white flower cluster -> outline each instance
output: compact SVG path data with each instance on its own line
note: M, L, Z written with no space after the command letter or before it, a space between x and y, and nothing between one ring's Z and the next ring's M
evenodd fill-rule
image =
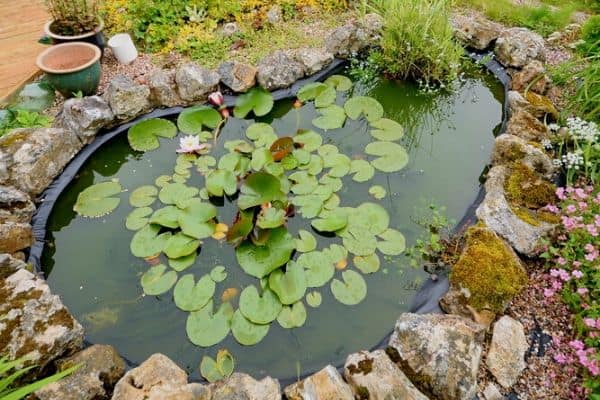
M557 159L553 160L553 163L558 166L562 165L567 169L573 168L579 170L584 164L584 158L581 150L576 150L573 152L569 152L563 155L561 159Z
M543 139L541 142L542 146L547 150L551 150L553 149L553 145L551 141L552 140L547 139Z
M600 131L595 123L591 122L585 121L577 117L572 117L567 119L567 127L571 136L579 141L585 141L589 143L595 143L600 137Z

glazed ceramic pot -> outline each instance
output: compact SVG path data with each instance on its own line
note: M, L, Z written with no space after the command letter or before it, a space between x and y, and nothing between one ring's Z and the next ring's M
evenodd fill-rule
M85 42L93 44L99 47L102 52L104 50L106 43L105 38L103 34L104 22L100 19L97 27L93 31L87 32L77 35L69 36L71 35L61 35L53 32L53 27L54 21L48 21L44 27L44 33L51 38L54 44L58 44L72 42Z

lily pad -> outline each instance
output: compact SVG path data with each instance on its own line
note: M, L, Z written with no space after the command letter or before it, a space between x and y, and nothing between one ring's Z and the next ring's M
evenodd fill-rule
M300 301L290 306L283 307L277 319L278 323L285 329L291 329L303 326L306 320L307 315L305 305Z
M184 271L188 268L193 265L196 259L196 253L194 252L186 256L175 259L169 259L169 266L174 270L178 272Z
M215 232L215 223L211 220L216 216L217 212L216 207L209 203L200 201L202 200L195 198L188 201L188 206L179 212L178 217L178 222L184 234L197 239L201 239L209 237Z
M195 196L197 195L199 191L197 188L189 187L182 183L173 183L165 186L160 190L159 195L159 199L162 203L167 204L173 204L180 208L184 208L187 207L187 203Z
M226 268L223 266L216 266L211 270L210 275L211 278L214 282L218 283L224 281L227 277L228 273L227 275Z
M278 178L265 172L257 172L249 175L244 181L240 189L240 194L238 198L238 205L242 210L269 202L281 196L280 187L280 182Z
M362 273L367 274L373 273L378 271L380 267L380 260L376 253L366 256L354 256L354 264Z
M172 122L165 119L157 118L153 118L151 119L147 119L137 123L129 129L127 134L129 143L132 148L137 151L149 151L159 148L160 144L158 137L171 138L175 137L177 133L177 127Z
M232 333L237 342L243 345L248 346L254 345L260 342L268 333L270 325L259 325L252 322L245 318L243 314L238 309L234 314L232 321L231 328Z
M236 246L248 237L254 227L253 221L254 217L254 210L241 210L238 214L234 223L232 227L228 231L226 237L227 241L235 246Z
M256 147L270 147L273 142L278 138L271 125L264 123L258 122L260 123L254 123L249 126L246 131L246 136L250 139L254 141Z
M306 300L307 304L311 307L316 308L320 306L322 302L322 297L320 293L315 291L311 291L313 292L309 292L306 296Z
M307 281L305 272L302 266L293 262L289 262L285 272L280 269L273 271L269 277L269 286L271 289L277 296L282 304L287 305L293 304L303 298L307 288Z
M216 286L214 281L210 279L210 275L204 275L196 284L193 274L187 274L179 279L174 289L174 301L177 307L184 311L197 311L203 308L212 298L214 294Z
M198 172L202 173L206 173L210 171L211 171L212 167L216 166L217 161L214 157L206 155L198 157L195 163L197 167Z
M172 179L172 177L168 175L162 175L155 179L155 184L156 186L161 188L167 185Z
M251 160L250 164L251 168L255 171L259 171L268 163L273 161L273 156L270 150L263 147L261 147L253 151Z
M167 257L175 259L186 256L196 251L200 245L200 241L192 237L188 236L181 232L178 232L170 237L168 241L167 241L163 250Z
M179 228L179 222L178 222L180 211L177 207L173 206L166 206L155 211L150 218L149 222L153 224L161 225L161 226L173 229Z
M154 225L147 225L142 228L134 235L130 244L130 250L135 257L146 258L155 256L161 253L164 247L171 236L170 232L159 234L160 230L160 226Z
M330 157L324 158L324 167L330 168L328 175L335 178L340 178L346 175L350 171L351 167L351 160L346 155L342 154L336 154Z
M377 241L374 235L368 232L365 227L359 227L350 228L342 238L343 246L350 252L356 255L363 256L369 255L375 252L377 247Z
M348 217L345 211L341 209L334 209L336 210L328 211L326 210L320 213L320 218L316 219L311 222L312 227L321 232L333 232L343 228L347 225L348 221Z
M362 227L365 227L368 232L374 235L380 234L389 227L389 215L385 208L376 203L366 202L357 207L354 213L350 212L348 213L349 217L349 224L357 228L354 230L358 230Z
M148 207L144 207L140 208L135 208L127 217L125 224L127 229L131 230L136 231L148 224L149 218L148 216L153 212L152 208Z
M377 236L384 240L377 242L377 247L383 254L390 255L398 255L404 252L406 247L405 237L402 233L396 230L389 228Z
M296 243L296 250L299 252L307 253L315 250L317 246L317 242L315 237L309 232L302 229L298 231L299 238L295 239Z
M374 198L379 200L384 198L386 196L387 192L385 188L379 185L375 185L369 188L369 194L371 194Z
M323 83L317 82L313 82L315 83L310 83L304 86L299 90L297 95L298 99L304 102L314 100L316 107L325 107L330 105L335 102L336 98L336 90L332 87Z
M372 161L371 164L377 169L383 172L389 173L398 171L405 167L408 164L409 158L408 154L405 149L401 145L391 142L378 141L370 143L365 147L365 152L370 155L379 157Z
M100 217L110 213L120 204L120 199L116 197L111 197L120 193L122 189L121 185L115 181L106 181L90 186L81 192L79 194L76 202L73 208L76 213L85 217Z
M348 255L347 249L340 245L336 244L332 244L327 248L323 249L323 254L329 259L331 263L336 264L346 259Z
M213 360L210 356L203 356L200 366L200 373L207 381L212 383L229 377L233 372L235 363L232 355L225 348L218 351L217 360Z
M320 108L319 107L318 112L322 115L312 120L312 124L317 127L321 129L326 130L338 129L342 127L346 119L346 114L344 111L344 109L339 106L333 104L326 107Z
M356 96L347 100L344 106L345 113L350 118L356 120L363 114L367 120L372 123L382 118L384 113L383 107L378 101L373 98L364 96Z
M237 181L235 175L231 171L218 169L210 172L206 177L206 188L209 194L213 196L222 197L225 193L231 196L237 192Z
M330 258L322 252L316 251L301 254L295 263L305 269L306 283L307 287L320 287L326 284L333 276L335 272L335 268Z
M246 273L259 279L267 275L289 261L295 246L293 238L285 227L281 227L270 230L270 234L265 244L261 246L256 245L249 241L243 242L236 250L236 258L241 267Z
M162 263L151 268L141 276L141 285L145 294L153 296L160 295L170 290L177 280L177 273L173 271L164 272L168 269Z
M371 130L371 135L378 140L383 141L395 141L400 139L404 136L404 131L401 125L395 121L390 119L382 118L378 120L371 123L371 126L376 129Z
M311 130L300 130L293 138L294 142L301 144L303 149L308 152L316 151L322 144L322 137L317 133Z
M255 286L248 286L242 291L239 302L239 309L241 312L247 319L256 324L268 324L276 319L282 309L282 305L277 296L270 290L265 290L260 296Z
M324 81L325 84L334 87L337 91L342 92L347 92L352 88L353 84L351 80L347 77L342 75L332 75Z
M274 207L270 207L261 211L258 216L256 224L259 227L263 229L269 229L276 228L285 224L286 220L286 213L284 210L278 209Z
M367 291L366 283L363 277L355 271L347 270L342 273L343 281L335 279L331 282L330 288L335 298L341 303L347 305L355 305L360 303L366 297Z
M222 341L226 337L230 330L231 320L233 316L234 312L230 303L223 303L216 312L213 313L213 302L211 299L202 309L191 313L188 317L186 324L186 330L188 337L193 344L203 347L210 347Z
M222 119L218 111L211 107L205 106L196 106L184 110L179 115L177 121L177 126L181 132L190 135L196 135L202 132L203 126L213 129L218 126Z
M234 116L237 118L245 118L252 110L256 116L263 116L269 113L273 107L274 101L271 93L260 87L255 87L246 93L238 96L233 112Z
M152 205L156 199L158 192L158 190L155 186L148 185L137 188L133 191L130 196L129 200L130 204L134 207L146 207Z
M354 175L353 180L357 182L365 182L373 178L375 171L372 165L368 161L360 159L356 159L351 161L349 173Z

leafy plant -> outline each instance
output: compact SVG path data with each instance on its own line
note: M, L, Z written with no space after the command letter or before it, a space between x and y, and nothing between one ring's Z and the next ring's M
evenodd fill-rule
M99 12L99 0L46 0L48 10L54 21L51 27L53 32L59 34L72 36L92 31L97 27L99 22L98 18Z
M0 137L14 129L20 128L39 127L49 127L53 120L53 118L39 113L35 111L29 111L21 109L8 109L4 110L0 110Z
M582 28L582 39L585 42L577 48L585 56L594 56L600 55L600 15L594 15L589 18L585 23Z

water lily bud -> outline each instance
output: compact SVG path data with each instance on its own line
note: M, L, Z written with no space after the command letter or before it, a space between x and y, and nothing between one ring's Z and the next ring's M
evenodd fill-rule
M299 99L296 99L294 103L293 102L293 107L296 108L301 108L303 104Z
M223 118L227 119L230 115L229 108L228 110L225 106L224 108L220 109L220 112Z
M221 92L217 91L210 94L208 97L209 102L213 105L218 107L222 106L224 102L224 98Z

